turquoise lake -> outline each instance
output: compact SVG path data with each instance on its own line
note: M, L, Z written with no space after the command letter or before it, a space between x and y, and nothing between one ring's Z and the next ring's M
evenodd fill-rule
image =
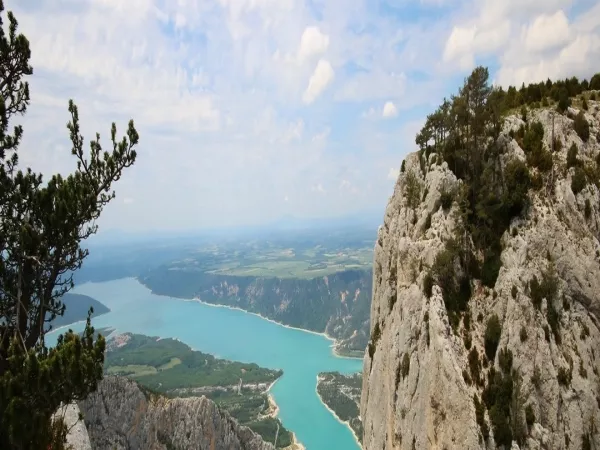
M271 392L280 409L278 416L286 427L295 433L299 441L309 450L355 450L360 449L348 428L336 420L322 404L316 394L316 377L319 372L334 371L345 373L362 371L362 360L336 357L332 352L331 341L322 336L284 327L246 312L210 306L195 302L155 295L136 280L131 278L99 283L86 283L78 286L72 291L91 296L110 308L111 312L93 319L92 323L97 328L109 326L120 332L130 332L154 336L177 338L193 348L225 359L256 363L264 367L283 370L284 374L274 386ZM55 343L56 335L52 333L47 336L47 345ZM76 332L84 329L81 323L72 327Z

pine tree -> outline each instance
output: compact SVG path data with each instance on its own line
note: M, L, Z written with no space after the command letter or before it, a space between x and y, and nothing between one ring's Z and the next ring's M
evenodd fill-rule
M0 1L0 363L0 449L34 450L51 448L55 450L63 447L66 428L60 420L52 421L52 415L60 405L84 398L95 389L102 376L105 342L101 335L94 339L94 331L89 319L81 337L70 331L59 337L57 346L50 349L45 346L44 336L51 328L51 320L65 312L60 297L73 287L72 273L80 267L88 252L79 245L97 230L95 223L104 207L115 195L110 187L136 159L135 147L139 138L132 120L129 124L127 136L117 141L115 124L111 130L111 152L103 151L98 134L90 143L90 153L84 152L84 141L79 130L78 110L73 101L69 102L70 121L68 125L73 155L77 161L77 170L68 176L55 175L47 181L30 169L19 170L18 148L24 131L21 126L10 127L10 122L16 117L25 113L30 100L28 83L23 79L34 72L28 62L31 54L27 37L17 33L17 21L11 12L7 12L8 28L4 27L4 4Z

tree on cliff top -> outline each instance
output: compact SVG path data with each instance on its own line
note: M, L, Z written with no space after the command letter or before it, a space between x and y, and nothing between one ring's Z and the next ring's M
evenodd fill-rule
M17 21L10 11L7 15L9 24L4 24L4 4L0 1L0 449L61 449L64 445L66 427L60 420L53 422L51 418L60 404L84 398L95 389L102 376L105 343L101 335L94 341L94 331L89 320L81 337L70 331L59 337L56 347L48 350L43 338L51 328L51 321L65 312L60 297L73 287L72 272L80 267L88 252L80 247L81 242L97 231L96 221L103 208L114 196L111 186L135 160L138 136L132 120L129 124L127 136L117 141L115 124L111 130L111 152L103 151L98 136L90 142L89 156L83 149L84 142L79 130L78 110L73 101L69 102L70 121L67 126L72 144L72 153L77 162L77 170L68 176L55 175L46 182L29 168L23 171L18 168L18 148L24 131L21 126L9 127L11 120L25 113L30 100L28 84L23 78L32 74L29 43L26 37L17 33Z

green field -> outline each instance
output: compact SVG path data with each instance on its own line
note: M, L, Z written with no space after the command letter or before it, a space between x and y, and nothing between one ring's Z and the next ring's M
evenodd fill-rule
M214 243L187 250L185 257L174 260L166 264L168 270L176 270L236 276L247 276L271 278L295 278L308 279L325 276L351 269L371 269L373 254L374 234L370 229L351 232L338 232L323 236L302 235L302 238L255 241L257 240Z

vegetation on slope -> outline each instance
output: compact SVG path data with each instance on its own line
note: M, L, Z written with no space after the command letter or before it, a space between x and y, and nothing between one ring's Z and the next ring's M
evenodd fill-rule
M67 293L60 299L65 306L64 315L55 317L51 324L55 328L70 324L87 319L91 307L93 310L91 316L92 318L109 312L111 310L100 302L88 296L79 294Z
M268 416L270 409L267 392L267 387L282 375L282 371L262 368L255 364L249 364L219 359L211 355L192 350L189 346L175 339L162 339L141 335L127 333L108 340L105 364L105 374L129 376L150 392L162 395L183 397L187 396L204 395L216 402L219 406L227 411L241 424L249 427L262 436L265 441L274 443L278 426L277 448L286 447L292 443L292 434L283 427L278 418ZM242 379L242 389L238 393L238 385Z
M361 443L363 436L363 426L360 417L360 400L362 388L362 374L344 375L337 372L326 372L318 374L317 391L321 399L337 416L341 420L348 423Z
M529 120L529 109L542 107L553 108L557 114L568 113L569 106L577 104L586 110L589 89L600 90L600 74L595 75L590 82L571 78L554 82L548 81L506 90L490 86L488 69L479 66L473 71L457 94L442 104L428 119L415 139L420 148L421 171L426 172L430 155L434 154L433 163L445 163L461 182L455 191L445 193L446 212L453 202L458 206L458 226L452 239L448 240L425 278L424 293L430 298L433 284L440 286L452 328L458 330L462 318L467 350L471 347L469 301L475 289L482 285L494 289L501 266L502 237L509 229L513 219L521 215L528 205L530 191L544 189L549 195L553 193L555 177L553 152L560 150L560 141L553 141L549 147L544 141L543 124ZM467 382L483 386L483 402L474 397L477 420L486 441L490 432L485 421L484 406L487 410L497 445L509 445L513 439L522 444L526 436L526 420L531 420L531 411L527 412L520 395L520 375L512 365L512 354L506 348L497 353L502 324L495 315L487 321L485 336L485 355L491 364L486 376L482 374L479 354L474 347L469 354L470 373L465 370L464 375ZM547 340L551 329L559 345L560 341L559 329L560 313L555 307L556 279L550 264L550 270L542 274L541 282L535 277L530 284L531 298L538 310L543 297L547 299ZM573 168L572 189L576 195L590 182L600 185L600 167L581 164L575 144L568 152L566 169ZM509 139L500 136L506 114L518 112L524 123L518 130L510 132ZM590 128L582 111L572 116L574 130L585 143L590 137ZM501 161L511 137L525 151L525 162L516 159ZM527 339L526 329L521 335L522 342ZM497 357L500 371L493 367ZM488 361L483 360L483 367L488 367ZM518 291L513 288L513 298Z
M348 339L346 349L362 352L366 346L369 322L372 276L370 270L350 270L312 279L288 278L262 278L251 276L242 276L220 275L202 272L179 270L170 270L164 266L145 273L141 281L157 294L186 298L198 297L204 302L232 306L256 313L284 324L317 332L326 332L338 340Z
M14 126L29 107L30 94L26 77L34 72L29 63L31 52L27 37L17 33L17 20L11 12L4 16L4 4L0 2L0 149L0 449L60 449L64 447L67 428L62 420L52 421L51 417L59 406L84 398L95 389L101 378L105 344L103 338L94 339L94 330L88 321L83 337L69 332L59 338L55 349L46 349L43 338L48 329L48 322L64 314L65 306L61 299L73 286L71 274L80 267L88 252L79 244L97 231L96 222L105 206L115 197L111 186L136 159L135 147L140 138L131 120L125 137L118 139L115 123L112 127L108 152L102 149L98 134L90 143L90 152L84 151L77 108L71 100L68 105L70 120L67 126L70 137L71 152L77 163L77 170L65 177L58 174L44 181L42 175L19 166L19 147L24 131L20 125Z

